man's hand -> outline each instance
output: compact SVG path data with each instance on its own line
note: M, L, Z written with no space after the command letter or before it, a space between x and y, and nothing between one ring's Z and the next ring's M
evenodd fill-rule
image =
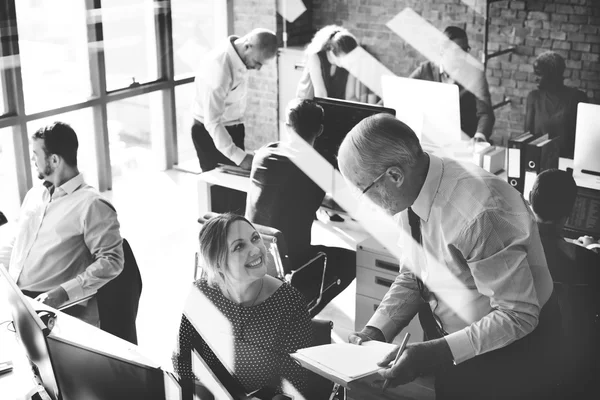
M419 376L426 373L431 373L438 366L442 364L448 364L452 362L453 358L451 351L445 339L442 338L426 342L410 344L409 343L396 364L379 372L382 377L389 380L392 387L410 382ZM382 360L377 364L382 367L387 367L390 363L394 361L399 348L391 352Z
M385 338L383 334L379 329L369 326L365 326L361 332L355 332L350 334L348 338L348 343L359 345L367 341L373 340L385 342Z
M47 292L41 294L34 299L39 301L51 307L56 309L69 300L67 292L60 286Z
M240 164L239 167L247 170L251 170L252 163L253 159L253 155L251 154L246 154L246 155Z

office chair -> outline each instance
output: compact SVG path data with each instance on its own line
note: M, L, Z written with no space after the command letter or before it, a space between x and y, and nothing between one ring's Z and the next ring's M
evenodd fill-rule
M142 288L142 281L137 262L130 246L127 240L123 238L124 267L120 274L103 286L95 293L78 300L77 302L60 309L64 310L91 298L97 295L99 317L100 319L100 329L137 345L137 336L136 321L138 309Z
M268 263L267 270L268 274L289 283L303 294L308 303L309 313L311 317L315 317L317 307L320 303L324 293L331 288L341 283L340 279L334 278L332 283L325 287L325 278L327 263L327 255L322 252L317 253L313 258L298 268L294 269L288 256L288 248L283 233L277 229L254 223L253 224L261 235L268 250L268 255L272 262ZM209 212L197 220L202 225L208 220L217 215L217 213ZM198 279L198 262L196 254L196 262L194 272L194 279Z
M105 331L119 337L132 343L137 345L137 336L136 321L142 288L142 281L137 262L130 246L127 240L123 238L124 264L123 271L115 278L98 290L98 305L100 320L100 328Z

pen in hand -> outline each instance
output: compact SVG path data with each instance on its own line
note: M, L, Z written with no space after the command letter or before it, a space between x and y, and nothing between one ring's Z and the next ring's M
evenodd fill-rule
M401 344L394 361L390 368L394 367L398 361L406 347L407 344L410 337L410 333L407 332ZM385 379L385 380L382 387L382 392L383 394L389 385L390 381L389 379Z

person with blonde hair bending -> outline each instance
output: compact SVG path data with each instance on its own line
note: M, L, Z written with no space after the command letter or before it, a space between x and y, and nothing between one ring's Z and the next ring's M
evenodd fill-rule
M297 88L296 97L304 99L311 99L315 97L326 97L342 99L353 99L355 90L355 80L349 76L348 71L341 67L341 58L348 53L355 49L358 45L356 38L345 28L335 25L328 25L318 31L305 49L305 67Z

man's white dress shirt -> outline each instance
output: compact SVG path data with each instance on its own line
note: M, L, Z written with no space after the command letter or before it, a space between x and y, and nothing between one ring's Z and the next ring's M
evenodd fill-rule
M520 194L506 182L476 166L430 155L430 165L424 185L411 208L420 217L423 248L414 245L406 211L400 213L400 226L406 233L398 243L403 256L400 273L376 312L367 324L381 330L387 340L391 341L411 320L422 303L415 276L406 265L412 265L431 292L427 299L436 319L448 334L445 338L457 364L479 355L505 346L533 331L537 325L541 308L551 296L553 286L534 216ZM463 288L458 290L437 274L433 273L434 265L445 268L461 283ZM455 312L441 297L456 301L460 310Z
M0 249L0 263L7 265L11 276L22 290L37 292L46 292L59 286L63 287L71 302L94 293L102 286L117 276L122 271L124 258L116 211L95 189L85 183L81 173L51 192L53 186L38 185L32 188L27 194L22 205L14 238Z
M233 42L239 37L231 36L207 55L203 65L196 75L195 80L196 93L194 102L192 106L192 112L195 119L203 124L211 136L217 149L237 165L241 163L246 155L245 151L235 145L225 127L243 123L243 119L246 108L248 69L236 51Z

